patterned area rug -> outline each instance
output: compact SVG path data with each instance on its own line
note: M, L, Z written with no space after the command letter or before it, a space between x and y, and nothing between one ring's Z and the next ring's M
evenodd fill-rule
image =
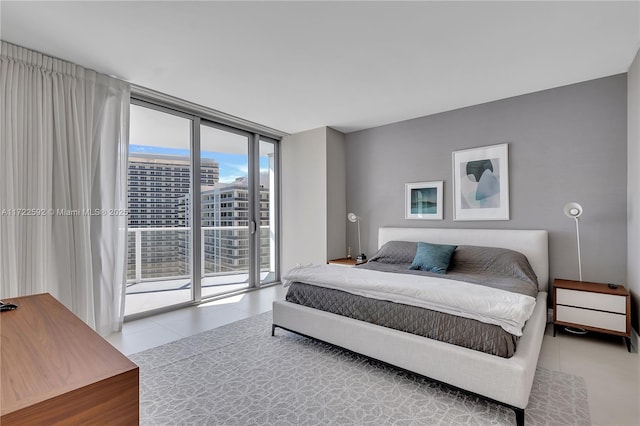
M383 425L387 424L418 425L515 425L514 411L415 375L332 346L277 329L275 338L271 336L271 312L259 315L130 356L140 368L140 409L142 425L182 425L186 424L227 425ZM571 375L539 368L536 373L529 405L526 411L526 424L590 425L585 379Z

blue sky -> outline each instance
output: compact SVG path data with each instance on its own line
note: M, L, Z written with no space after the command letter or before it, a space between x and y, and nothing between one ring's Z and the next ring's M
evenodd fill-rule
M216 160L219 164L219 170L220 182L226 183L233 182L236 178L247 176L248 170L248 160L247 155L241 154L234 154L205 151L201 151L201 158L211 158ZM189 150L186 149L159 147L144 145L129 145L129 153L144 153L166 155L184 156L189 157ZM268 158L264 156L260 156L260 167L261 171L268 168Z

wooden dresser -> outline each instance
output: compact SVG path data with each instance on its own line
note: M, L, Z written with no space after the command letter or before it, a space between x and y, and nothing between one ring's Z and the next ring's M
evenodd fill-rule
M42 294L2 300L19 305L16 310L0 312L0 425L5 426L11 425L96 424L134 425L139 423L139 372L137 366L112 346L49 294Z

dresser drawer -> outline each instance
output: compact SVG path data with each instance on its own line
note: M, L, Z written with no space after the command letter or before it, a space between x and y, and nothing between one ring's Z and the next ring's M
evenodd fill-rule
M626 315L584 309L566 306L556 305L556 321L570 323L603 329L626 333Z
M602 311L618 313L624 315L626 314L626 298L622 296L566 289L560 288L556 288L556 304L593 309Z

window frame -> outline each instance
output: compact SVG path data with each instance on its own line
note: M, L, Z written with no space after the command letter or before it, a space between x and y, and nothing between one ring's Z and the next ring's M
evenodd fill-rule
M280 283L281 221L280 206L280 141L286 133L158 92L132 85L130 103L187 119L191 121L190 166L190 183L192 192L190 213L191 231L190 257L191 265L191 301L133 314L125 316L125 322L189 306L196 305L223 296L244 292L264 286ZM249 141L248 151L250 174L253 178L249 180L249 193L254 195L247 200L249 207L249 224L254 221L257 231L250 235L248 246L250 263L249 278L249 287L242 290L202 297L202 260L201 221L193 218L201 218L202 206L200 180L200 125L205 125L243 135L248 135ZM271 218L274 228L275 249L272 254L275 264L273 279L261 284L260 275L261 252L260 241L260 227L261 221L260 210L261 202L259 158L261 141L273 143L274 153L274 199L268 201L274 203L275 218ZM141 171L140 174L149 174Z

